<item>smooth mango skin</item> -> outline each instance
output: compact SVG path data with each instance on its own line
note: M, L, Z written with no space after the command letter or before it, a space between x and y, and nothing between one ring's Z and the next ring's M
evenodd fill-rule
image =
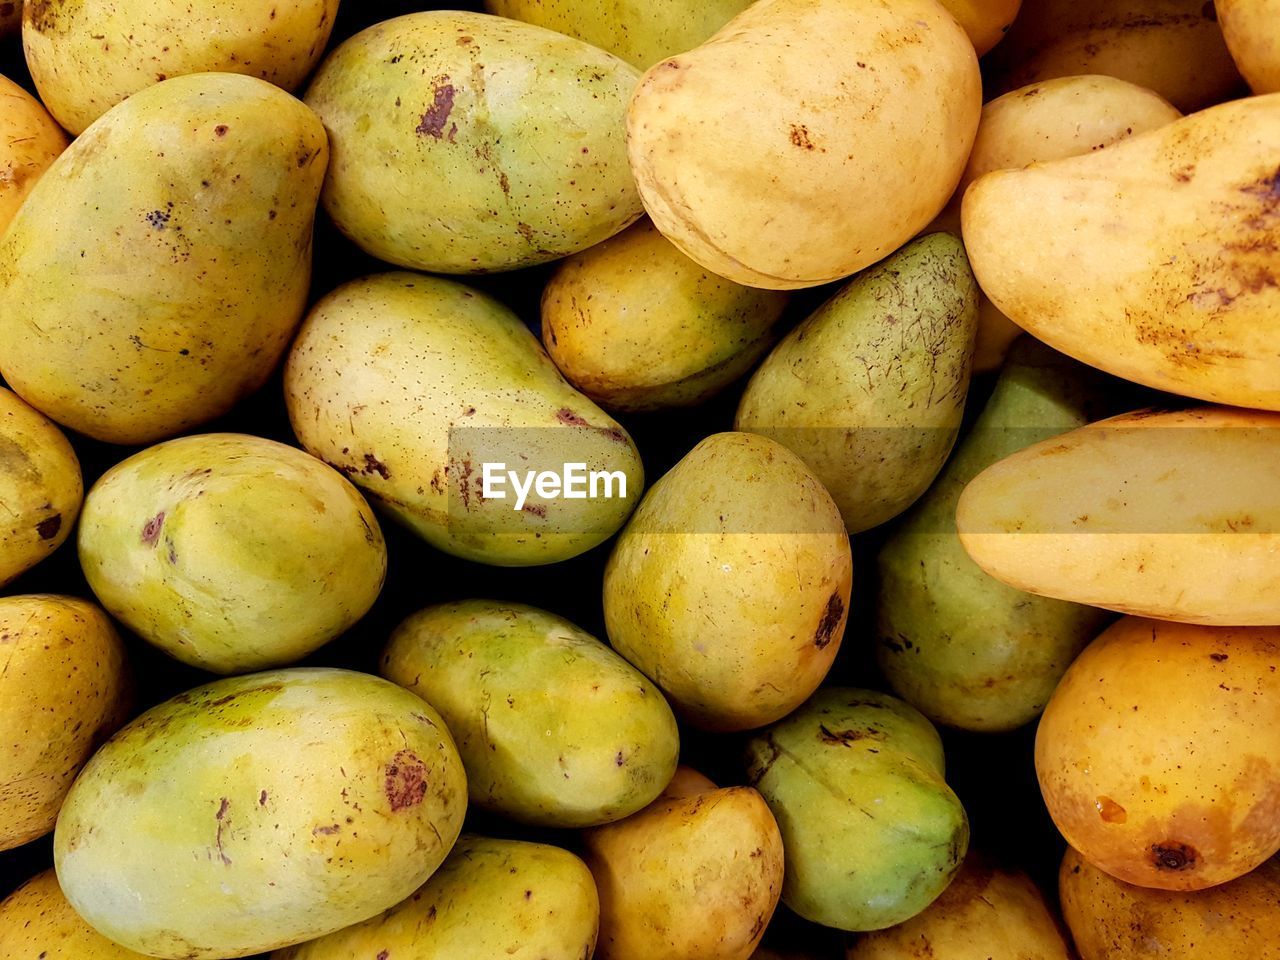
M785 293L745 287L705 271L661 235L650 221L642 221L615 237L563 262L544 289L541 305L543 345L564 375L588 396L607 408L631 411L695 405L705 401L745 374L776 340L775 328L789 299Z
M582 827L624 818L649 804L672 778L680 749L676 720L658 688L604 644L559 616L521 604L472 600L432 606L412 615L396 629L381 660L381 674L435 704L455 736L467 772L471 803L512 818L545 827Z
M272 955L272 960L363 960L381 955L410 960L481 960L510 957L514 960L581 960L592 957L599 916L599 899L590 871L578 857L554 846L465 835L459 840L450 856L423 887L396 907L363 923Z
M878 663L894 691L934 721L972 731L1012 731L1038 716L1069 663L1101 630L1109 616L1096 608L1028 594L991 577L969 558L956 534L955 507L966 485L987 466L1033 443L1086 424L1101 406L1104 377L1026 336L1015 343L983 411L932 488L886 539L878 555L876 630Z
M100 742L124 722L131 704L132 687L123 644L107 616L97 606L68 596L30 595L0 598L0 766L0 850L8 850L45 835L52 830L61 805L76 776Z
M500 302L455 282L406 273L390 273L351 282L324 298L313 309L295 341L285 368L285 393L292 426L305 449L339 469L390 514L442 551L481 562L514 567L555 562L584 552L617 532L643 490L643 466L633 441L615 421L567 383L523 323ZM581 500L531 495L518 513L510 483L502 489L508 499L484 498L483 463L506 463L509 470L563 470L566 463L585 463L588 471L621 472L627 483L614 485L613 494Z
M0 523L0 586L5 585L52 553L65 541L73 528L81 507L83 492L81 470L74 449L57 427L10 391L0 388L0 501L7 511Z
M315 116L295 99L262 80L231 74L200 74L170 80L141 91L100 119L55 161L27 198L0 243L0 373L19 395L54 420L101 441L146 443L190 428L223 413L267 380L303 313L309 282L313 215L327 154L324 130Z
M324 207L338 228L366 252L398 266L444 273L479 273L525 267L573 254L618 233L643 213L627 167L623 113L639 74L627 63L584 42L531 24L471 12L430 11L384 21L352 37L324 61L306 95L306 102L320 115L329 133L334 155L323 194Z
M1056 689L1037 730L1035 764L1046 806L1067 842L1096 866L1126 883L1167 890L1200 890L1241 877L1280 851L1280 819L1276 815L1280 783L1280 682L1275 665L1280 652L1280 628L1219 628L1126 617L1108 629L1080 655Z
M148 86L176 76L208 72L234 73L255 76L292 92L318 62L328 40L340 0L298 0L275 4L249 0L37 0L27 5L22 37L26 61L43 103L66 129L78 135L110 108Z
M1225 41L1235 63L1255 94L1280 93L1280 39L1274 26L1280 21L1280 3L1275 0L1216 0L1215 7Z
M944 891L964 859L968 843L968 821L961 804L945 781L941 739L927 719L912 707L884 693L846 688L824 688L799 710L753 738L747 745L749 782L762 794L778 821L786 854L783 902L804 919L846 931L871 931L899 924L921 912Z
M958 236L939 232L919 239L857 277L792 332L770 354L751 379L738 407L734 429L770 436L800 456L831 493L851 534L859 533L899 515L926 491L946 460L958 435L967 393L977 319L977 287Z
M387 566L386 547L372 510L352 484L325 464L295 448L249 435L207 434L170 441L148 448L112 468L90 489L79 531L81 568L99 601L131 630L179 660L217 673L242 673L297 661L342 633L368 611L380 592Z
M49 869L26 882L0 904L0 956L17 960L40 958L47 960L147 960L144 956L112 942L94 930L75 912L62 893L54 871Z
M847 276L889 255L932 220L954 190L977 129L981 103L981 85L974 48L955 20L934 0L760 0L700 47L652 66L639 83L628 110L628 151L644 206L658 229L687 255L711 271L741 284L774 289L809 287Z
M838 652L847 619L852 578L851 547L836 505L813 473L793 454L765 436L724 432L704 439L651 489L618 539L604 570L604 615L610 644L661 687L683 718L697 727L718 731L747 730L770 723L793 711L820 685Z
M1274 479L1280 475L1280 415L1220 407L1203 407L1171 412L1139 411L1101 421L1027 448L987 468L967 485L955 514L961 543L971 558L990 575L1020 590L1145 617L1218 625L1280 625L1280 597L1274 588L1280 573L1280 493Z
M924 912L900 925L860 937L847 949L846 960L1014 960L1073 960L1073 956L1040 890L1025 872L999 869L971 852L949 886Z
M939 0L942 6L947 9L966 31L979 56L988 52L1007 34L1019 12L1023 0Z
M25 198L48 167L68 145L68 138L40 102L11 80L0 75L0 236L4 232ZM4 25L0 22L0 36ZM20 13L21 2L16 6ZM6 5L0 2L0 10Z
M1239 879L1210 889L1190 893L1154 890L1122 883L1092 865L1069 847L1060 870L1059 882L1062 910L1082 960L1163 960L1170 957L1193 957L1197 960L1277 960L1280 956L1280 861L1272 859Z
M77 912L101 933L135 951L164 958L222 958L246 956L313 938L369 918L410 896L435 870L458 838L466 807L465 776L453 742L439 715L420 698L380 678L343 670L311 668L268 672L222 680L178 696L141 715L101 748L81 773L62 808L54 838L55 866L65 895Z

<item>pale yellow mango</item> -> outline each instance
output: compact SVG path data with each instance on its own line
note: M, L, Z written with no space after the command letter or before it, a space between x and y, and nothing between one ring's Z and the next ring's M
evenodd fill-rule
M89 926L73 909L61 891L54 870L49 869L25 883L0 904L0 956L17 960L36 958L43 960L148 960L145 956L112 942Z
M48 167L67 146L68 138L40 102L11 80L0 75L0 235L4 232L25 198Z
M1215 6L1225 41L1238 68L1256 94L1280 92L1280 0L1216 0Z

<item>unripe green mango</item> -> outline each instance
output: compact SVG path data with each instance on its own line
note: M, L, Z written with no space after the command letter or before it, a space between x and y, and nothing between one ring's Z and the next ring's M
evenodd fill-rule
M679 749L677 722L661 693L647 678L601 642L559 616L521 604L474 600L432 606L409 617L395 632L382 658L382 674L435 704L455 736L467 773L472 803L524 822L553 827L582 827L613 821L634 813L658 796L674 775Z
M466 809L465 775L452 740L439 715L421 699L381 678L335 669L290 669L222 680L172 698L121 729L88 763L64 803L53 839L55 863L62 889L76 911L100 933L135 951L162 958L225 958L245 956L314 938L372 917L413 893L442 862L459 834Z
M555 562L581 553L614 534L639 499L643 484L643 466L632 440L616 422L565 381L531 333L511 311L492 298L451 281L407 273L390 273L358 280L341 287L315 306L299 334L284 370L286 398L295 432L307 451L338 468L395 517L441 550L479 562L515 566ZM583 463L588 471L620 474L610 496L603 482L597 486L597 496L577 499L531 493L521 507L511 484L504 485L505 500L484 495L484 463L505 463L508 470L562 471L566 463Z
M527 23L470 12L431 10L381 22L345 42L323 62L305 98L322 119L330 136L334 158L323 191L323 205L339 229L367 252L394 265L445 273L480 273L548 262L586 248L618 232L640 216L643 209L627 162L624 113L639 72L619 58L574 38Z
M311 942L274 953L271 960L350 960L354 958L412 960L581 960L591 957L595 946L599 916L598 894L590 872L579 857L551 845L469 836L461 837L447 860L418 892L382 915Z
M800 456L823 482L838 505L851 534L866 530L897 516L924 493L945 462L958 435L969 383L970 364L977 328L978 289L959 238L944 232L919 238L888 259L860 274L776 346L750 381L738 407L735 428L772 437Z
M1070 662L1101 630L1110 615L1100 609L1022 592L991 577L969 558L956 535L956 505L966 485L986 467L1030 445L1078 427L1099 416L1104 377L1027 336L1016 341L983 412L936 483L887 540L878 556L877 655L881 668L895 691L936 722L977 731L1011 730L1037 718Z
M246 672L294 662L341 634L367 612L379 594L386 570L386 548L375 516L355 487L331 467L293 447L249 435L206 434L169 441L146 449L112 468L90 489L79 531L80 562L91 588L108 611L136 633L179 660L218 673Z
M208 73L180 77L142 90L101 117L55 161L33 189L0 241L0 374L23 399L62 424L100 440L133 445L182 432L222 414L268 379L304 312L310 277L313 218L328 155L325 132L317 117L297 100L265 81L246 76Z
M140 960L148 960L145 956L112 942L94 930L75 912L61 891L54 870L49 869L26 882L0 904L0 955L11 960Z
M969 831L964 808L945 780L942 744L930 722L912 707L888 695L868 690L825 688L791 716L753 737L747 748L750 782L765 798L780 825L785 853L784 903L803 918L846 931L868 931L893 926L921 912L945 889L966 855Z

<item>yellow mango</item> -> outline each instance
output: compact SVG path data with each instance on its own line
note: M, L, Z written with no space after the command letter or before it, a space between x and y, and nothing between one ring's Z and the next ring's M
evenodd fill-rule
M1256 94L1280 92L1280 32L1276 31L1280 19L1280 0L1216 0L1215 6L1226 44L1239 70Z
M112 942L94 930L75 912L61 891L54 870L49 869L26 882L0 904L0 955L13 960L40 958L44 960L148 960L145 956Z
M4 232L25 198L45 171L67 146L68 138L40 102L11 80L0 75L0 236Z
M1000 42L1014 24L1023 0L940 0L941 4L951 13L965 30L979 55L985 54Z

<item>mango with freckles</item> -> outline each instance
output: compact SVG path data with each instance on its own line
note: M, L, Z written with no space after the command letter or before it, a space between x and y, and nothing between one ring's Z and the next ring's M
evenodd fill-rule
M42 958L46 960L148 960L145 956L108 940L87 924L74 910L63 895L54 871L49 869L26 882L0 903L0 955L9 958Z
M65 134L40 102L11 80L0 75L0 235L4 232L26 197L49 166L66 148L69 142Z

